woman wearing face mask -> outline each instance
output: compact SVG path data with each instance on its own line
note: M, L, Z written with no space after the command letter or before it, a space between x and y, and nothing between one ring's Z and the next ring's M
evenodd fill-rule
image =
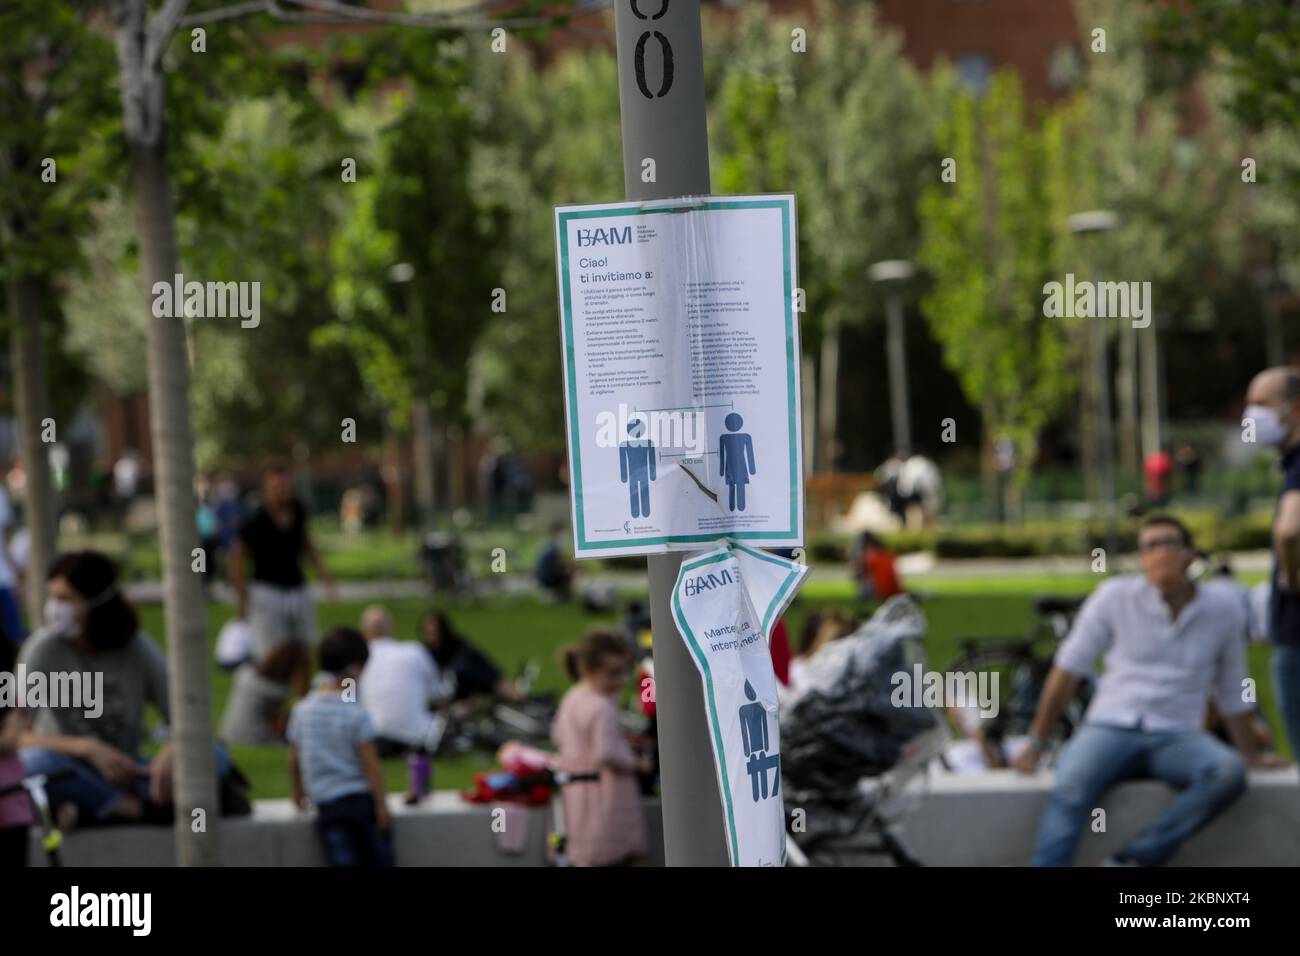
M25 642L19 663L25 665L29 689L36 674L44 674L48 698L31 707L32 725L19 739L24 769L28 775L71 771L71 775L49 785L51 803L76 805L79 822L96 822L112 818L165 820L171 803L172 747L168 741L151 760L140 757L145 704L153 705L165 722L170 717L165 657L151 639L139 631L138 615L120 591L115 564L100 552L86 551L63 554L49 570L43 628ZM228 759L218 752L218 771L229 770Z

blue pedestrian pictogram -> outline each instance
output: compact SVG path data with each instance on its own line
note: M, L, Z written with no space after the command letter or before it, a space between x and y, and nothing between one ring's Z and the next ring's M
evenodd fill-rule
M656 479L656 452L652 440L643 437L646 428L638 418L628 422L627 430L630 440L619 445L620 471L621 481L629 486L631 518L650 517L650 483Z
M729 511L745 511L745 489L751 476L757 473L752 438L748 433L740 433L739 429L743 426L743 419L740 414L733 412L726 416L724 423L729 433L720 436L719 447L720 475L728 485L729 497Z
M739 712L744 753L747 758L746 770L751 780L753 801L778 795L780 778L780 754L768 754L771 744L769 736L768 715L763 705L756 701L756 694L750 682L746 680L744 690L749 703L741 705ZM774 771L769 795L768 770Z

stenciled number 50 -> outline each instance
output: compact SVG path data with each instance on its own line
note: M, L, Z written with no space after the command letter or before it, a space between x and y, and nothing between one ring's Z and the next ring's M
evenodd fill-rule
M671 45L667 37L658 30L646 30L638 38L634 53L634 66L637 85L642 94L648 99L665 96L671 88L674 74L673 53ZM652 37L657 40L661 50L663 65L663 74L660 88L656 93L652 93L646 81L645 54L647 43ZM667 13L671 0L660 0L660 10L650 17L641 11L640 4L644 0L629 0L632 14L639 19L652 21L658 20Z

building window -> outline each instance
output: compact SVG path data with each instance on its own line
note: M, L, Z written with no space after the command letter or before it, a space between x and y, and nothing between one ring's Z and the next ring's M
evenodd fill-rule
M956 65L959 82L965 87L978 95L982 95L987 89L992 72L992 61L990 55L986 53L972 53L960 55L957 59Z
M1079 49L1076 45L1063 44L1055 47L1050 55L1048 65L1048 79L1053 90L1066 91L1079 85L1083 77L1083 59Z

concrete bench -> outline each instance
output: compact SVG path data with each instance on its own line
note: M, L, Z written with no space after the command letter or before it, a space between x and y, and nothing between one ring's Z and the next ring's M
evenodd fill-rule
M390 796L389 806L394 822L394 842L399 866L545 866L549 809L466 803L454 791L437 792L417 807L405 807L399 795ZM298 812L289 800L256 800L252 816L221 819L221 857L223 865L250 866L324 866L323 848L314 827L314 814ZM172 866L175 862L174 836L169 826L119 826L78 829L65 836L62 855L64 866ZM661 817L657 800L645 800L644 807L651 861L658 866L663 862ZM494 831L494 821L499 828L526 827L521 853L504 853L498 846L501 835ZM29 861L43 866L46 858L34 833ZM505 816L492 812L498 807L507 808Z
M927 865L968 866L1024 866L1032 859L1040 818L1052 787L1052 774L1043 772L1029 778L1012 771L989 771L980 773L931 775L918 810L903 823L904 842ZM1300 864L1300 773L1296 768L1250 771L1247 792L1209 826L1188 840L1168 863L1173 866L1295 866ZM1133 781L1108 790L1098 805L1105 810L1105 832L1093 833L1090 825L1081 838L1076 865L1095 865L1119 849L1159 815L1174 798L1174 790L1156 781Z
M944 866L1023 866L1029 863L1053 777L1047 772L1026 778L1008 770L965 774L937 774L920 783L919 802L902 827L905 842L925 864ZM396 795L390 799L398 861L402 866L545 866L549 816L544 808L521 809L528 823L522 852L510 855L499 850L492 805L470 805L453 792L438 792L415 809L404 806ZM1251 772L1249 790L1228 811L1183 846L1170 865L1251 866L1294 866L1300 863L1300 774L1294 769ZM252 817L222 819L222 862L230 866L319 866L325 863L311 814L299 814L287 800L257 801ZM68 866L171 866L175 859L172 831L167 827L120 826L76 831L66 836L63 857ZM1122 784L1108 792L1099 805L1106 811L1106 832L1085 831L1076 863L1095 864L1118 849L1158 815L1173 798L1173 791L1160 783L1147 781ZM662 824L658 800L645 800L644 809L652 863L663 863ZM44 858L33 835L31 862L43 865ZM507 829L520 822L507 816Z

